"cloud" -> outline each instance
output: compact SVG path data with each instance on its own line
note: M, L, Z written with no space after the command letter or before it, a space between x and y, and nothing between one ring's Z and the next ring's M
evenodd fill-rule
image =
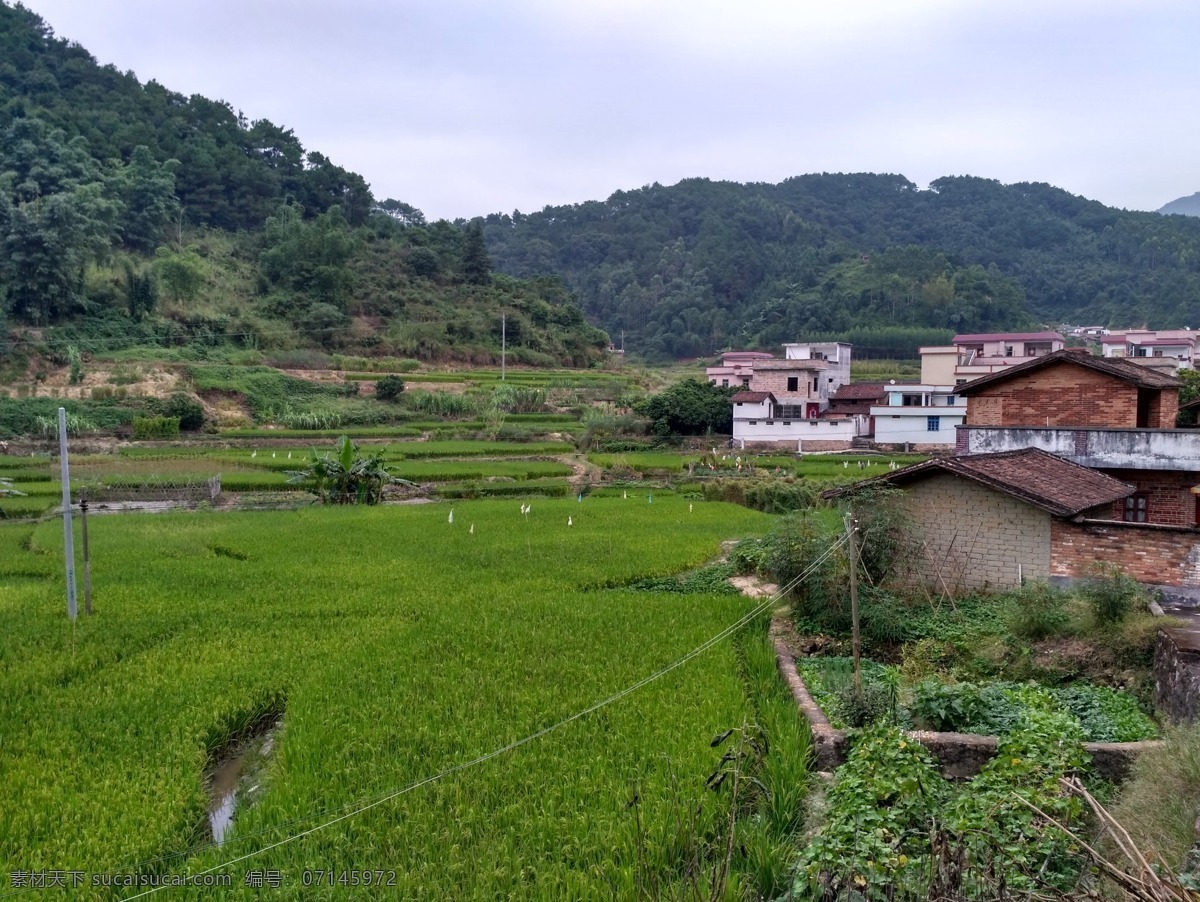
M142 0L27 0L60 34L79 41L100 59L186 94L201 93L295 130L301 142L365 176L379 197L393 196L421 207L429 216L462 217L605 197L618 189L694 176L771 181L808 171L871 170L903 173L922 184L944 173L1047 182L1117 205L1147 209L1200 188L1189 151L1200 137L1187 92L1200 74L1191 39L1200 24L1200 6L1175 0L1064 0L1051 4L1029 0L895 0L838 4L808 0L764 0L741 4L703 0L506 0L405 0L246 2L183 0L167 6Z

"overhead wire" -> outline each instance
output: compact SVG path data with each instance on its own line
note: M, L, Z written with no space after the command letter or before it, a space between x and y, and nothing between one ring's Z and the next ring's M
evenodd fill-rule
M498 757L545 736L622 699L665 676L711 648L758 617L811 574L840 547L848 541L848 534L842 534L797 576L736 621L670 664L598 702L559 721L496 749L370 800L353 802L334 810L344 812L322 823L208 868L185 876L193 878L210 874L308 836L335 824L356 816L405 794ZM326 815L328 810L237 838L241 840ZM145 862L149 863L190 854L214 847L214 842L189 850ZM168 887L161 885L126 898L135 899L155 893Z

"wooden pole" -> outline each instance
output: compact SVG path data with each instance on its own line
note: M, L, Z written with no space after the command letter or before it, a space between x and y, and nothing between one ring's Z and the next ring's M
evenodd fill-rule
M848 544L850 563L850 582L852 629L852 645L854 672L854 682L856 695L861 695L862 690L860 666L861 650L857 578L858 558L856 535L857 528L851 512L845 515L845 524Z
M80 499L83 565L83 582L85 609L85 614L89 616L93 613L92 609L91 592L90 559L87 520L88 502L85 492Z

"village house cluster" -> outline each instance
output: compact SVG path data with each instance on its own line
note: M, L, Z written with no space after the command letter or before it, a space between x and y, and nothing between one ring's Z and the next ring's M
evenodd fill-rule
M1161 337L1143 340L1140 333L1123 333L1124 353L1091 352L1086 348L1067 348L1061 333L957 335L952 346L922 349L922 379L918 384L848 382L849 344L792 344L783 360L762 356L737 358L740 391L733 396L735 439L744 444L782 446L811 451L864 447L939 452L933 459L856 484L884 483L899 488L920 532L921 552L914 575L940 591L1011 588L1031 579L1080 579L1097 560L1114 563L1143 583L1179 589L1200 589L1200 430L1176 428L1181 384L1175 373L1192 365L1191 346L1159 344L1180 339Z

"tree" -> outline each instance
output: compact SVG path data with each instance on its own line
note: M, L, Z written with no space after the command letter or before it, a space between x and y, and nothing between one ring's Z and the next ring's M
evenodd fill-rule
M732 430L732 408L730 400L736 389L719 387L693 379L687 379L635 405L635 411L649 418L654 432L658 434L701 435L711 433L730 434Z
M480 285L488 284L491 279L491 262L485 245L482 224L479 220L475 220L466 229L463 240L462 265L462 276L468 283Z
M177 302L193 300L197 295L204 281L202 260L191 247L181 252L176 252L166 247L159 247L156 252L156 259L154 264L159 280L170 297Z
M143 316L152 312L157 302L157 290L152 273L148 270L138 273L130 262L125 265L126 281L125 288L129 313L130 317L136 321L141 320Z
M404 380L398 376L392 375L387 375L376 382L376 397L380 400L392 402L398 401L405 388Z

